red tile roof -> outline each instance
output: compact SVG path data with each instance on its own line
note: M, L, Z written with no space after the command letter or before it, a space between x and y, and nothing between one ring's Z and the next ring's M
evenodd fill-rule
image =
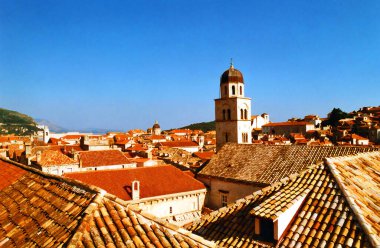
M152 135L148 137L147 138L147 139L152 140L166 140L166 137L162 135Z
M191 134L192 132L192 130L188 129L175 129L169 132L174 134L178 133L176 134L180 133Z
M130 151L146 151L147 149L147 147L142 146L144 145L138 144L136 144L131 147L129 147L125 150Z
M78 163L74 160L65 155L62 152L58 151L50 150L46 150L42 152L41 156L41 160L38 162L36 163L42 166L51 166L58 165L70 164L74 164Z
M215 153L213 152L196 152L193 154L197 157L198 157L203 160L210 160L211 158Z
M0 179L1 177L0 184L0 190L1 190L15 182L22 176L28 172L24 170L15 166L11 165L8 163L2 160L0 160Z
M166 142L159 142L160 145L170 147L197 147L199 146L196 142L192 141L170 141Z
M81 135L77 134L79 135L67 135L62 137L61 139L71 140L75 140L79 139L85 135Z
M69 173L65 174L65 177L76 179L86 183L94 185L104 189L109 193L113 194L125 200L131 200L131 187L132 181L136 180L140 181L140 198L144 198L171 194L205 189L205 186L200 182L175 167L168 165L161 166L133 168L129 169L117 170L90 171L86 172Z
M269 123L264 125L261 127L265 127L282 126L299 126L312 125L314 125L308 122L299 122L291 121L289 122L285 122Z
M121 151L117 150L102 150L100 151L85 151L79 152L79 159L82 167L93 167L100 166L115 165L128 164L132 163L130 161Z

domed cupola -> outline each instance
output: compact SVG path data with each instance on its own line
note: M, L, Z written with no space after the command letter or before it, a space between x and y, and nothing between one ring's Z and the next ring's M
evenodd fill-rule
M159 135L161 134L161 130L160 126L156 120L152 128L152 134L155 135Z
M235 69L232 63L231 62L230 68L224 72L221 76L220 80L220 84L233 83L244 83L243 75L242 74L239 70Z
M155 129L156 128L160 128L160 126L156 120L152 128Z

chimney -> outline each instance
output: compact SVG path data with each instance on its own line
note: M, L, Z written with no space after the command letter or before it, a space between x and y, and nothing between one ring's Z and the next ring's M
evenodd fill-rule
M140 182L138 180L134 180L132 183L132 200L139 200L140 198Z
M152 157L152 151L148 151L147 153L147 157L148 159L152 159L153 155Z
M41 159L42 153L41 151L37 151L36 154L36 162L39 163L40 163Z

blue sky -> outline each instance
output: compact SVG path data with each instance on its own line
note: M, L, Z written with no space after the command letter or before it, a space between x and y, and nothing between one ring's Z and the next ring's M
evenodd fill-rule
M43 118L67 128L76 129L95 127L100 128L124 130L151 127L156 119L164 130L196 122L214 120L214 99L218 97L220 75L228 68L231 56L234 61L235 68L241 70L245 78L246 96L252 97L252 114L269 113L272 121L281 121L310 114L325 116L334 106L349 111L365 106L380 105L380 0L356 1L291 1L182 1L176 0L156 1L33 1L1 0L0 5L0 107L11 109L39 118Z

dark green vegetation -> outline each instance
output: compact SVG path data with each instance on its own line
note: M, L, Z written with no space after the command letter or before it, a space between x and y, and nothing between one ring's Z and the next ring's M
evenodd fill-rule
M343 111L339 108L333 108L333 109L328 115L328 119L323 122L322 125L325 126L329 125L334 128L335 126L336 128L339 124L339 120L350 117L349 116L349 114Z
M206 132L213 130L215 130L215 121L211 121L209 122L204 122L191 124L180 128L182 129L199 130L203 130L201 131Z
M27 115L14 111L1 108L0 109L0 134L28 135L33 134L34 134L39 130L36 123L33 118Z

